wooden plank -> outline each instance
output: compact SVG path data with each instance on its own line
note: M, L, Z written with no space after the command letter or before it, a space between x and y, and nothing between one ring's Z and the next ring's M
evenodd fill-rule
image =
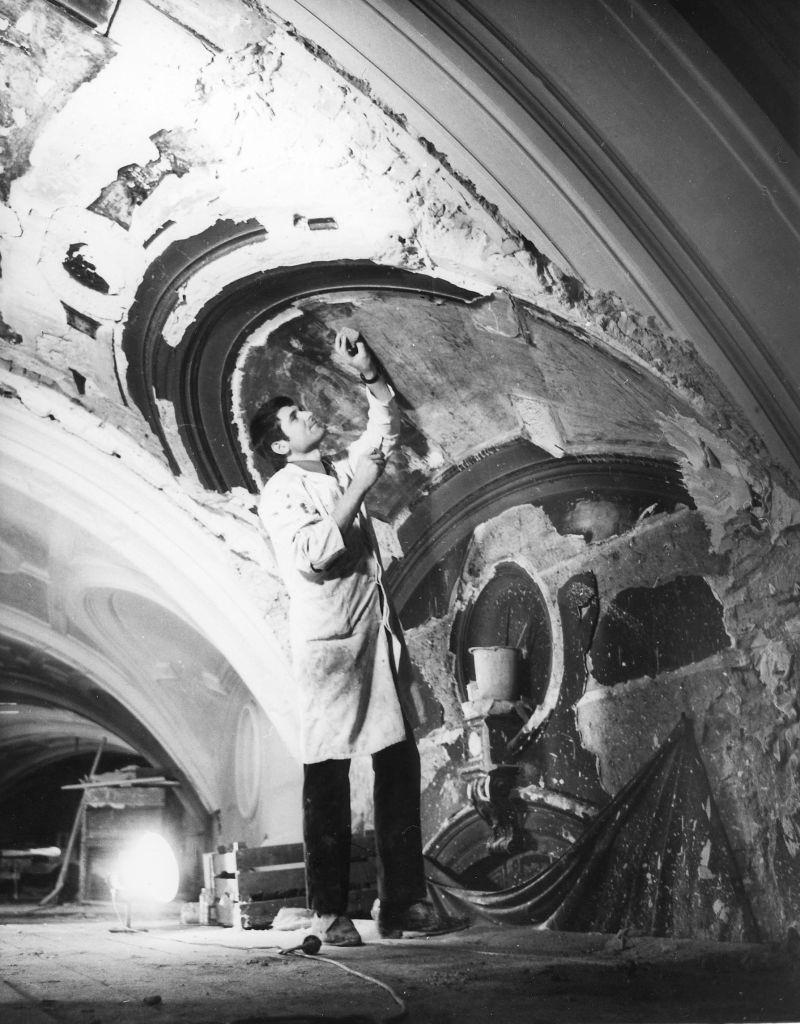
M301 859L300 861L261 865L252 868L244 869L240 869L238 873L240 877L261 876L267 877L271 874L285 870L291 870L305 867L304 863Z
M268 865L300 862L304 861L304 847L302 843L292 843L239 848L235 852L236 863L239 870L251 869ZM351 861L360 861L374 858L374 833L369 832L363 835L354 836L351 845Z
M302 862L293 864L279 865L272 865L238 873L239 891L242 898L253 895L258 895L264 898L271 898L286 894L301 892L305 892L305 866Z
M264 846L249 848L241 848L236 851L236 862L239 870L253 869L264 866L291 863L304 862L304 848L302 843Z
M269 872L262 871L239 874L239 891L240 897L262 894L263 898L270 898L277 897L282 894L305 893L306 887L305 868L302 866L285 869L279 868Z
M281 894L305 889L305 866L301 863L292 865L276 866L238 873L239 892L242 897L258 893L269 894L270 898ZM374 862L362 861L350 864L350 883L351 889L374 887L376 882L376 868Z
M211 856L212 869L214 874L218 875L222 873L234 874L236 871L236 852L230 851L223 853L212 853Z
M69 784L61 786L61 790L87 790L116 791L122 789L128 789L132 787L156 788L160 789L180 787L180 783L160 778L144 778L142 779L130 779L112 782L100 780L96 780L75 784ZM127 796L118 795L120 800L127 799Z

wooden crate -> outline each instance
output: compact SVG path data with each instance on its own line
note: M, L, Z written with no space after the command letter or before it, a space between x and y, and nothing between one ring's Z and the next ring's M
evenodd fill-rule
M249 929L268 928L281 907L305 908L307 901L303 844L299 843L248 847L234 842L230 848L203 855L204 882L211 906L212 923ZM352 838L349 912L356 917L367 917L376 895L376 875L373 835L369 834Z

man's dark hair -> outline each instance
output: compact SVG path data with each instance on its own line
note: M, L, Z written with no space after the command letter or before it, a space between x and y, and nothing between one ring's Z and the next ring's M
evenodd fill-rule
M273 451L271 447L272 443L279 440L286 440L286 436L282 430L278 416L278 412L282 408L296 404L294 399L286 396L275 396L261 405L252 417L249 424L250 437L254 453L272 461L275 469L281 469L286 463L286 457Z

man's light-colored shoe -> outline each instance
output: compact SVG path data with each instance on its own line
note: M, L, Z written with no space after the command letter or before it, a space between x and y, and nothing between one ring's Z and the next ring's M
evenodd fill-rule
M327 914L321 915L315 914L312 923L311 932L319 937L324 944L345 947L359 946L363 944L361 937L350 918L344 915Z

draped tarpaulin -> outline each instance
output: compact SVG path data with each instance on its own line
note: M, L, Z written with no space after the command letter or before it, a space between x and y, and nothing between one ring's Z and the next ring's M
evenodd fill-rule
M559 930L614 932L626 927L645 935L758 941L757 927L709 787L707 776L694 739L692 723L684 718L657 753L588 826L585 832L557 861L522 884L495 892L466 890L440 866L428 861L429 887L433 901L447 919L487 919L499 924L534 924Z

